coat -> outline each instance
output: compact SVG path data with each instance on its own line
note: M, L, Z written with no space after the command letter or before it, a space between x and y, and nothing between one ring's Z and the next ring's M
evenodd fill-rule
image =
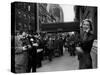
M92 59L90 54L93 42L94 38L93 39L93 34L87 33L86 32L85 40L83 37L83 41L82 39L80 46L81 47L83 51L84 52L78 55L79 63L79 69L91 69L92 67ZM85 34L84 33L84 35L85 35Z
M54 48L53 43L52 39L51 41L50 39L47 43L47 48L50 50Z
M23 52L23 43L19 38L18 36L15 36L15 72L18 73L25 73L27 69L28 57L27 51Z

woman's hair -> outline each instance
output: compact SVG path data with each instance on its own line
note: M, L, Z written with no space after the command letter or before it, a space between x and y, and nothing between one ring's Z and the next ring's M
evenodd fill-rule
M81 27L83 27L83 23L86 21L89 22L90 26L90 30L93 30L92 25L92 21L90 19L86 19L82 21L82 23Z

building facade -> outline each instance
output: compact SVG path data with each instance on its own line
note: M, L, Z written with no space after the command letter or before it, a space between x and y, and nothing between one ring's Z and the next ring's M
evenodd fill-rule
M58 4L46 4L46 3L38 3L37 8L38 8L38 11L37 12L38 12L37 18L38 17L39 24L37 24L38 27L37 28L39 32L41 31L41 26L42 24L48 24L48 23L58 23L58 22L63 22L64 21L64 18L63 18L63 11L62 8ZM39 15L39 16L38 16Z
M41 25L45 23L54 23L61 22L65 21L63 19L63 12L60 6L56 4L39 3L35 3L23 2L16 2L15 5L15 16L14 14L15 18L15 32L23 31L28 32L30 31L35 32L40 32L41 30Z
M41 24L47 23L51 23L55 22L55 20L54 16L47 11L47 8L48 4L44 3L37 3L37 18L38 22L37 27L37 32L40 32L41 30Z
M15 5L15 32L23 31L27 32L32 31L33 32L34 31L35 33L36 29L36 3L32 3L20 2L16 2Z
M55 17L56 21L56 22L60 23L58 22L64 22L63 10L62 9L59 4L49 4L47 8L48 12L50 13Z

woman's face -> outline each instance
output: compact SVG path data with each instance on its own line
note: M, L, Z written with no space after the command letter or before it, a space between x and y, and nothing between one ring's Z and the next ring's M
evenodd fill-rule
M84 21L83 24L83 31L89 31L90 29L90 23L88 21Z

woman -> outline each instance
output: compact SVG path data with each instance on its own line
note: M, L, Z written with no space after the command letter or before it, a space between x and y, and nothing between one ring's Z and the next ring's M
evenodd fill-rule
M93 42L94 39L93 38L92 26L92 22L88 19L86 19L82 21L82 26L80 32L80 36L81 34L80 39L80 43L79 47L76 47L76 49L78 53L79 65L79 69L91 69L92 67L92 62L91 55L90 54Z

